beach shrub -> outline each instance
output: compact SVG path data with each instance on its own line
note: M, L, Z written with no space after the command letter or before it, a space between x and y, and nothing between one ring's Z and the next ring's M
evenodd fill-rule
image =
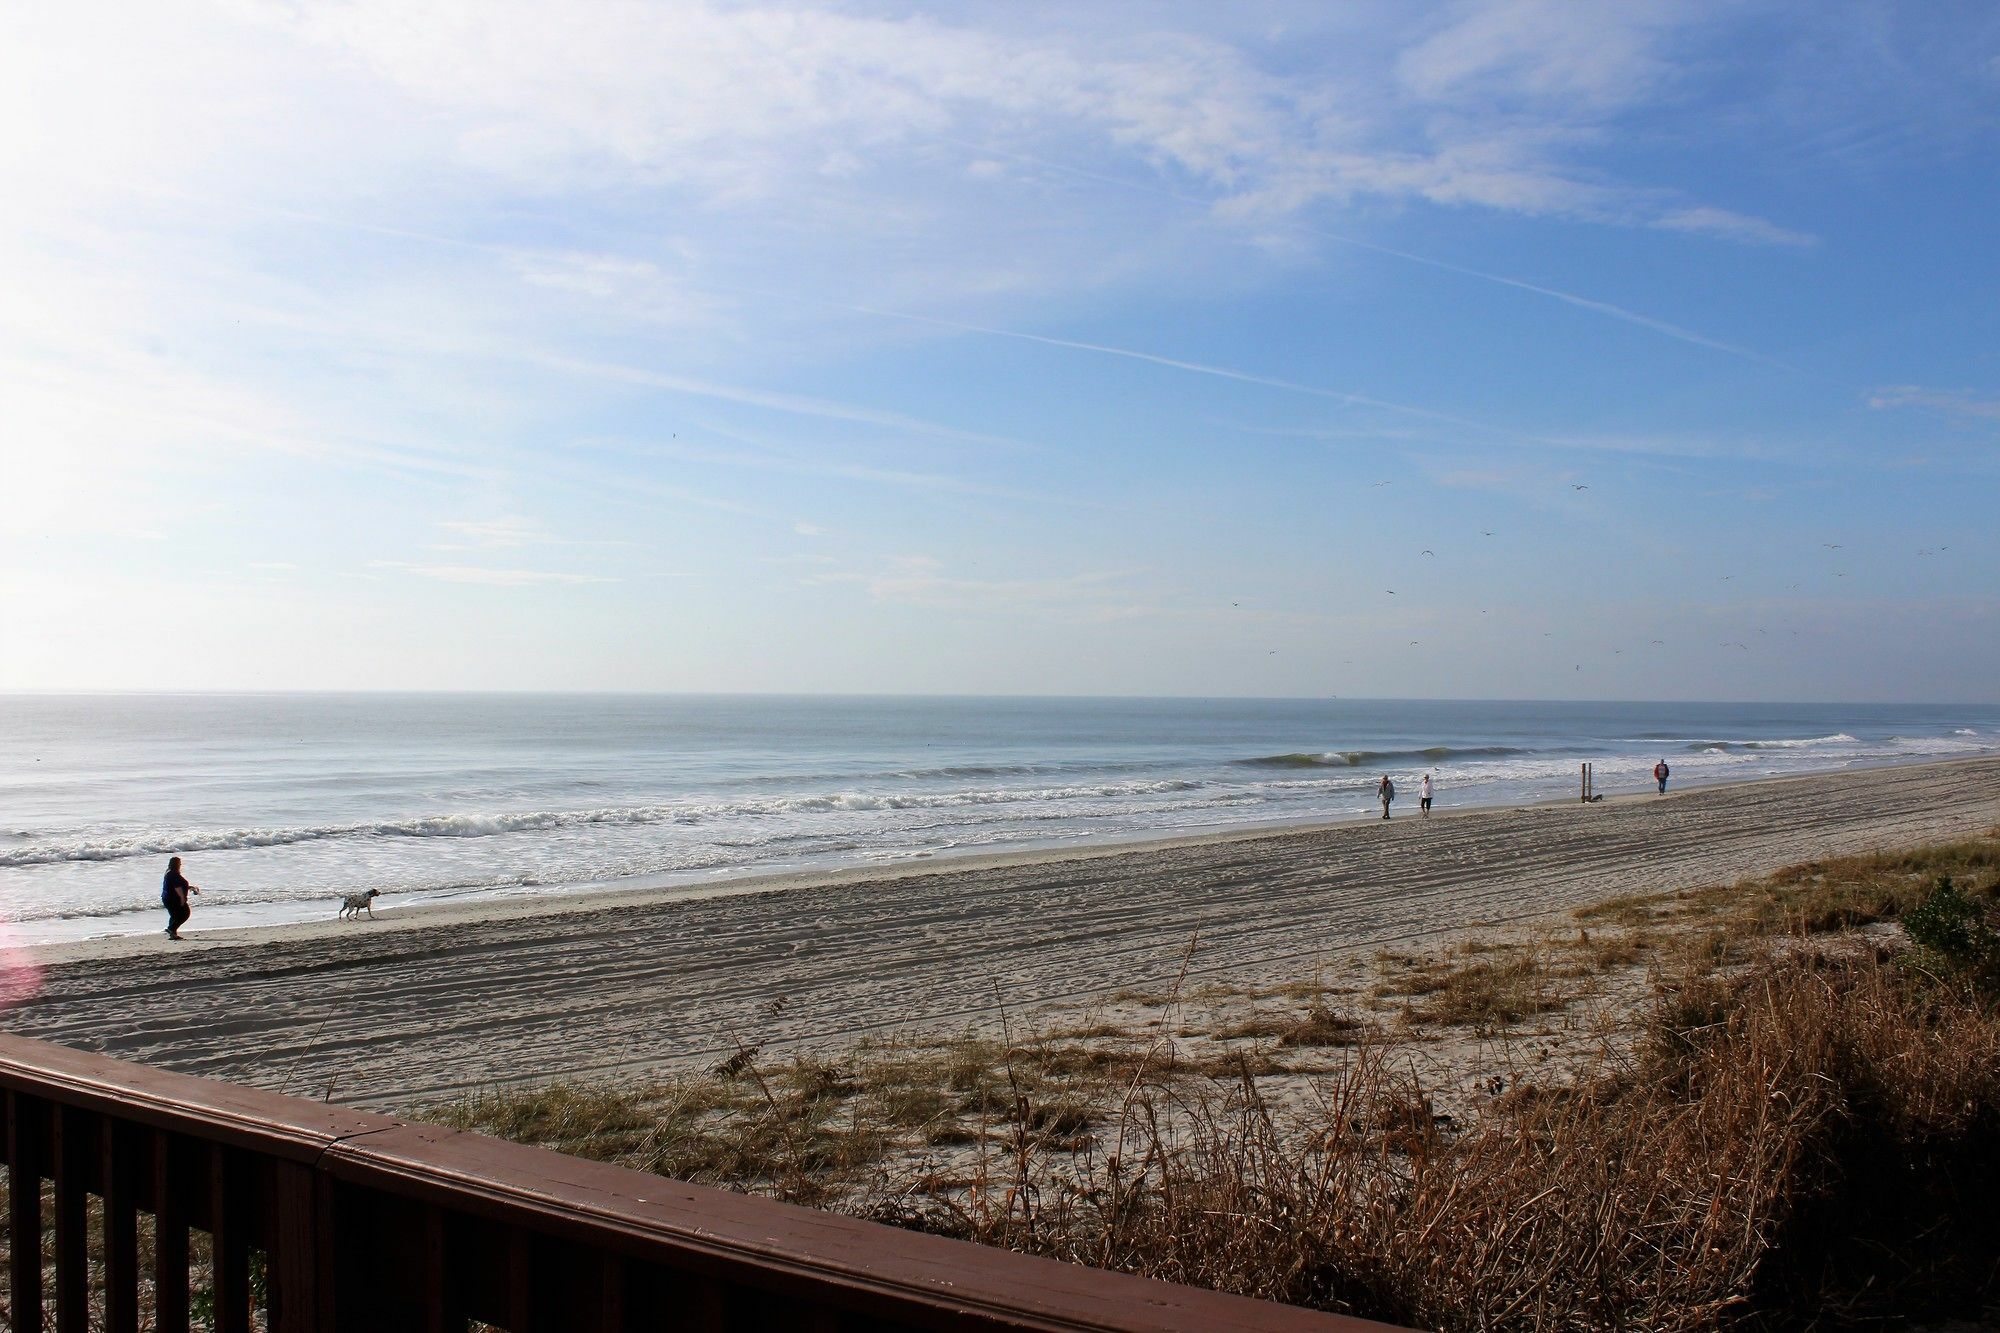
M1912 963L1931 972L1966 979L1986 991L2000 990L2000 937L1988 919L1988 909L1958 888L1949 874L1937 878L1926 899L1903 915L1904 930L1917 951Z

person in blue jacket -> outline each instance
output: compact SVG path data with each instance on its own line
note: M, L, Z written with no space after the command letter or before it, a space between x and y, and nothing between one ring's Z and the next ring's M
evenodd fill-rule
M178 855L170 859L162 885L162 903L168 912L167 938L180 941L179 929L191 916L190 895L200 893L199 888L188 881L182 873L182 860Z

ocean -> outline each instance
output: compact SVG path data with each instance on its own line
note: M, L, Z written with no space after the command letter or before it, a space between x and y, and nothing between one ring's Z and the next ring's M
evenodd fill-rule
M1603 793L1645 791L1654 761L1666 758L1677 786L2000 752L2000 706L1688 704L1315 700L279 694L211 695L0 696L0 910L16 943L159 930L158 882L172 853L200 887L194 930L331 917L339 894L375 886L381 909L480 895L557 894L602 886L711 886L748 875L1372 816L1376 778L1387 772L1402 790L1396 811L1414 815L1417 779L1432 772L1441 810L1573 797L1583 760Z

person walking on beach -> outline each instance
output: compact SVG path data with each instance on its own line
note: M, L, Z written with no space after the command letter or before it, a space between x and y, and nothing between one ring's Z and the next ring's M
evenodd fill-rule
M1382 819L1387 821L1391 818L1390 807L1395 795L1395 786L1389 777L1385 774L1381 778L1378 786L1377 793L1382 809Z
M179 929L191 916L190 895L200 893L199 888L191 884L182 873L182 859L175 855L170 860L162 885L162 903L168 914L167 937L171 940L181 940Z
M1670 768L1664 760L1659 760L1653 768L1652 773L1658 785L1658 790L1662 795L1666 791L1668 779L1670 775Z
M1426 773L1422 779L1420 791L1420 812L1423 817L1427 818L1431 810L1433 797L1433 781L1431 773Z

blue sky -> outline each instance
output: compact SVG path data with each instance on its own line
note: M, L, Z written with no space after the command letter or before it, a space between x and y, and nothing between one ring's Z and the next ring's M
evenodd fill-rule
M2000 638L1993 514L2000 443L2000 11L1972 3L957 4L953 5L236 3L175 6L26 3L0 14L0 273L0 688L486 688L1650 698L1992 700Z

